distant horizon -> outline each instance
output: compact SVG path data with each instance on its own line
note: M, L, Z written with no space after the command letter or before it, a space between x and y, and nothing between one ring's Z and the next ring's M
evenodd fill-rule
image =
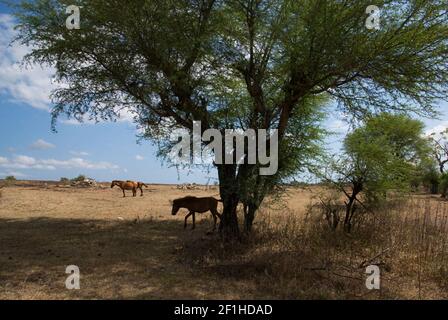
M201 186L206 186L206 184L196 183L197 182L185 183L172 183L154 182L150 182L143 180L140 181L150 185L184 185L193 184ZM62 183L62 181L58 180L35 179L24 179L16 178L15 182L49 182ZM111 183L113 180L107 181L103 180L97 180L92 178L90 179L92 179L97 183ZM0 178L0 181L6 181L5 178ZM209 184L210 186L214 186L213 184ZM72 179L68 180L72 182ZM87 178L90 178L90 177L87 176ZM118 180L119 179L114 179L114 180ZM127 179L130 180L132 179Z

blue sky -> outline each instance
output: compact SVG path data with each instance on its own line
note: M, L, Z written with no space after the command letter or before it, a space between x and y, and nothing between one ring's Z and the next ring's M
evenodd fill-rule
M53 86L51 80L52 70L48 68L35 67L31 69L22 69L17 63L29 49L14 44L9 46L13 33L14 21L5 6L0 4L0 178L9 175L13 175L20 179L33 179L58 180L62 177L72 178L81 173L100 181L109 181L113 179L132 179L155 183L206 182L211 174L206 172L183 170L179 172L174 168L167 168L155 155L157 149L148 142L137 143L136 128L126 113L118 122L94 124L90 123L82 124L62 119L58 122L57 133L52 132L50 126L50 110L51 106L49 95ZM347 129L345 124L335 113L330 115L325 124L329 129L341 133L328 139L328 146L335 150ZM441 120L424 120L428 131L442 129L448 125L448 117L444 115ZM442 112L446 110L447 104L439 106Z

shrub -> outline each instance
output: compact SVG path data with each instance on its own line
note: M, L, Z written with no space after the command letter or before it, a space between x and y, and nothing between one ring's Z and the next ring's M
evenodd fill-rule
M86 180L86 176L81 174L79 175L75 178L71 180L75 182L81 181L85 181Z
M60 180L61 183L69 183L70 181L71 180L65 177L61 177Z
M448 189L448 173L443 173L440 178L440 182L439 186L440 190L439 190L443 198L444 197L445 199Z

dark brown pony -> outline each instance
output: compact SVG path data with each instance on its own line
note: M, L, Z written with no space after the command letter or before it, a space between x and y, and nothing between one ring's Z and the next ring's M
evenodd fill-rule
M212 197L204 197L200 198L191 196L186 196L188 197L179 198L172 201L172 215L176 215L180 208L185 208L189 210L189 212L185 218L184 225L184 230L187 225L187 221L188 217L192 215L193 223L192 229L196 228L195 227L195 213L202 213L210 211L214 220L213 232L216 228L217 217L221 218L221 214L219 214L217 210L218 202L222 202L222 200L218 200Z

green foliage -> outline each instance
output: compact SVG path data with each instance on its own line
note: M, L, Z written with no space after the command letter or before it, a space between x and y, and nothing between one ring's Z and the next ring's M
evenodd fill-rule
M346 137L344 147L347 155L355 165L351 174L358 180L362 180L367 195L375 198L381 195L385 195L388 190L394 190L398 192L410 191L411 181L415 175L417 166L421 161L425 161L429 151L427 141L423 137L424 124L420 121L414 120L404 115L381 114L367 120L364 126L356 129Z
M307 96L327 93L352 115L363 116L375 110L402 110L433 114L432 106L435 98L445 98L448 53L446 49L447 19L445 1L380 1L375 4L383 8L381 30L373 32L365 27L367 0L346 2L305 0L249 1L214 1L210 0L153 2L140 0L127 3L117 0L82 0L75 2L83 7L81 30L66 30L65 25L65 7L70 1L39 0L21 2L16 9L20 23L18 41L35 47L27 57L27 61L55 65L58 80L67 84L55 90L53 97L56 104L52 115L66 114L81 120L85 113L96 119L115 119L118 115L117 105L127 106L135 113L136 121L147 129L148 138L154 138L160 128L160 118L173 118L172 126L190 127L192 119L204 121L205 126L230 128L241 124L251 126L249 116L255 112L272 114L267 125L276 126L276 111L287 103L295 107Z
M432 194L437 194L439 190L439 187L441 175L439 171L436 166L436 163L431 158L426 161L422 161L416 169L416 171L412 183L417 188L421 183L426 190Z
M79 175L75 178L72 179L73 182L81 182L86 180L86 176L81 174ZM62 179L61 180L62 182Z
M448 190L448 173L445 173L440 176L440 185L439 183L440 190L439 190L442 196L442 197L446 197Z
M3 179L7 182L14 182L18 180L13 176L7 176Z
M427 140L423 136L423 123L400 114L383 114L369 117L362 126L358 127L345 138L343 155L334 159L328 159L318 174L323 180L333 188L344 194L346 199L344 203L345 208L344 229L348 233L352 229L354 218L358 217L360 212L364 213L379 205L386 198L389 191L393 191L396 196L409 191L414 181L418 167L428 163L427 154L429 150ZM323 201L323 205L331 205Z

